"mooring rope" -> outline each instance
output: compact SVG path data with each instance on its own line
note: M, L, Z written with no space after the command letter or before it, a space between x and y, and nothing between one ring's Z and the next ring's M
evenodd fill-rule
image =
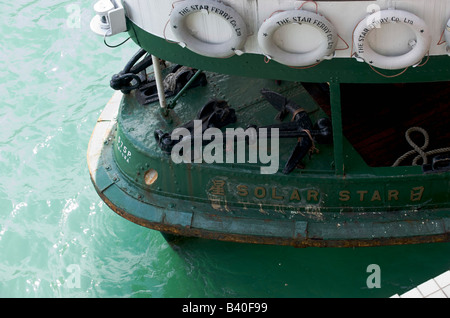
M441 153L450 152L450 147L446 147L433 150L425 152L426 149L429 145L429 136L426 130L420 127L411 127L406 131L405 136L406 139L413 149L407 152L396 160L392 167L396 167L404 160L410 156L417 153L419 154L413 159L412 163L413 167L417 165L418 160L422 159L422 164L428 164L428 156L429 156ZM423 134L425 140L424 143L420 148L416 143L414 143L409 135L413 132L418 132Z

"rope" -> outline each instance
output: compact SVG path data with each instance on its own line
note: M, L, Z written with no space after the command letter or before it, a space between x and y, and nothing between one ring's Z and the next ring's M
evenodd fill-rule
M315 4L316 9L316 13L318 13L318 5L316 1L312 0L307 0L301 4L297 9L298 10L300 10L306 3L313 2L311 3Z
M440 38L437 44L437 45L441 45L445 43L447 41L443 40L445 41L442 41L445 31L445 29L444 29L441 34Z
M418 153L418 155L413 159L412 164L413 166L417 166L418 160L422 159L423 163L421 164L428 164L428 156L437 154L441 153L450 152L450 147L441 148L425 152L426 149L429 145L429 136L426 130L422 128L418 127L411 127L406 131L405 136L406 139L413 149L407 152L396 160L392 167L396 167L404 160L408 157L414 154ZM417 144L413 142L410 136L411 132L417 132L421 133L424 137L424 143L420 148Z
M402 71L396 74L392 75L386 75L378 71L371 65L368 66L376 73L384 77L389 78L393 78L401 75L406 72L406 70L409 68L407 67Z
M316 153L320 153L319 149L315 146L315 142L312 136L310 131L306 129L303 129L304 132L306 132L310 139L312 143L312 145L310 149L309 148L310 157L314 152Z

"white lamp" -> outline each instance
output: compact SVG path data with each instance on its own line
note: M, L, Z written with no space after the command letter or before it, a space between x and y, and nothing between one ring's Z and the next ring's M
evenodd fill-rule
M111 36L123 32L127 31L125 15L125 11L123 6L120 0L99 0L94 6L94 11L96 12L96 16L91 20L90 27L93 32L99 35L104 36Z

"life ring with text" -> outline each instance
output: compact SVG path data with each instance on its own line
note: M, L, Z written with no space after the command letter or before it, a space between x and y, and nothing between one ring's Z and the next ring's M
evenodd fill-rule
M403 10L388 9L379 11L372 14L367 17L360 22L355 29L353 39L356 50L354 57L378 68L392 70L405 68L419 63L428 52L431 44L431 36L425 21L413 14ZM406 25L414 31L416 38L410 41L409 45L412 49L404 54L391 56L379 54L369 45L368 36L375 29L390 23L400 23Z
M176 3L170 17L170 23L172 30L180 45L185 46L192 51L198 54L209 57L222 58L230 57L235 54L242 54L242 49L248 36L246 23L239 14L231 7L216 1L188 0L182 1ZM213 14L228 24L231 28L231 37L223 42L213 43L197 38L189 29L186 24L188 17L195 13Z
M320 62L325 59L331 59L334 54L338 40L338 35L336 29L332 23L321 14L304 10L290 10L274 14L262 24L258 32L258 43L264 55L282 64L290 66L308 66ZM311 26L319 31L323 38L320 44L312 50L305 52L291 52L277 45L274 40L274 34L282 27L289 24L305 24ZM291 41L299 41L293 35Z
M445 31L444 32L445 36L445 40L447 44L446 51L447 49L447 53L450 57L450 19L449 19L446 25Z

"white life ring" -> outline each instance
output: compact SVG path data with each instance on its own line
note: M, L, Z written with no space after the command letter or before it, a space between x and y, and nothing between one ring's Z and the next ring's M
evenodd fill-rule
M282 64L292 66L307 66L312 65L326 59L332 58L337 44L338 35L336 29L332 23L321 14L312 12L305 10L290 10L274 14L263 23L260 28L258 34L258 42L264 55ZM274 41L273 36L278 29L287 24L306 24L315 28L323 35L323 40L319 46L307 52L298 53L289 51L279 47ZM295 38L292 38L292 41L299 41Z
M445 35L445 39L447 44L446 50L448 55L450 56L450 19L449 19L446 25L445 32L444 30Z
M248 36L245 22L239 14L232 8L220 2L209 0L189 0L176 3L170 17L170 24L174 34L182 46L185 46L192 51L204 56L219 58L225 58L233 55L242 53L242 48ZM226 41L218 43L213 43L202 40L196 37L188 28L186 24L187 18L193 13L202 13L213 14L225 21L231 28L232 32L231 37Z
M392 70L405 68L419 63L428 52L431 44L431 36L425 22L420 18L409 12L401 10L388 9L373 13L360 22L355 29L353 39L356 50L355 56L358 60L362 59L365 62L376 67L384 69ZM377 28L388 23L401 23L406 25L414 31L416 39L412 40L410 45L411 50L404 54L393 56L382 55L372 49L367 40L370 33Z

